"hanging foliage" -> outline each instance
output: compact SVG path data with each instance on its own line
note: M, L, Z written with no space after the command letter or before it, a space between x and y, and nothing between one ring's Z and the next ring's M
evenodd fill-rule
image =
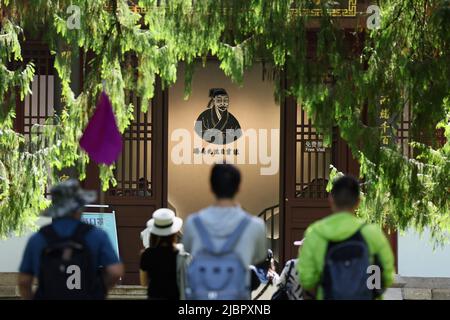
M0 0L0 104L0 236L4 236L29 224L45 205L44 189L56 179L55 173L63 168L75 167L83 180L88 158L79 148L78 141L91 115L104 80L121 133L129 126L135 106L125 102L125 92L134 90L141 98L144 107L153 96L156 76L160 78L164 86L175 84L179 62L185 62L186 98L189 94L195 62L210 55L216 56L224 73L240 85L245 71L258 58L275 70L275 95L279 102L288 95L294 96L306 111L328 144L332 141L332 127L338 127L342 138L347 141L354 155L361 162L361 177L365 182L365 199L360 213L369 220L403 230L411 225L420 230L429 225L436 240L449 229L449 164L450 34L447 29L450 18L450 0L377 0L382 13L378 28L371 30L365 29L365 19L351 19L352 25L342 29L340 21L347 19L332 17L333 1L320 1L321 17L314 17L302 14L319 2L308 0L166 0L136 0L139 9L124 0L32 0L26 1ZM22 101L29 92L34 73L32 64L22 65L20 41L25 38L25 31L43 36L55 57L55 68L60 79L62 109L45 126L35 129L43 131L39 139L33 142L13 131L16 94ZM403 154L396 137L399 119L406 107L411 111L411 157ZM71 66L74 52L84 51L84 83L81 93L76 96L71 88ZM112 167L101 166L100 174L104 190L115 183ZM439 145L434 137L437 125L445 132L446 142ZM287 90L279 86L282 75L289 84Z

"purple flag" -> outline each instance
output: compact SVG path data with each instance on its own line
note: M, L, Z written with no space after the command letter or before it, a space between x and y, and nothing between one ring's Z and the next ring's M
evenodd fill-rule
M80 145L88 154L92 160L99 164L102 163L108 165L110 165L115 162L122 150L122 138L117 126L113 112L111 103L106 93L102 92L95 111L86 128L80 140Z

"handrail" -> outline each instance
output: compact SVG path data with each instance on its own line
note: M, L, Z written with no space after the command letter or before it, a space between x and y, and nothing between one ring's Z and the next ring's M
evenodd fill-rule
M266 227L267 231L267 224L270 223L270 231L268 235L266 231L266 236L270 239L270 246L273 251L276 244L275 243L275 219L274 219L276 215L275 212L277 208L278 210L277 214L279 215L279 204L266 208L259 213L258 217L262 218ZM268 219L270 219L270 222L268 222ZM275 251L278 252L278 250Z
M262 217L266 211L271 210L271 211L279 207L279 204L276 204L276 205L269 207L266 208L261 211L258 215L258 217Z

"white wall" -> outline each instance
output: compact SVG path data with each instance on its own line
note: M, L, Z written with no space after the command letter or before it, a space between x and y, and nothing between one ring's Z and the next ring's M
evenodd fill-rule
M0 272L18 272L18 270L26 244L29 238L29 237L34 233L30 231L22 237L14 237L4 240L0 240ZM38 226L42 226L47 224L51 222L51 218L40 218L36 221Z
M430 240L430 233L427 229L423 234L421 238L414 230L409 230L407 233L398 236L398 263L399 273L401 276L422 277L450 277L450 244L448 244L442 248L438 246L433 252L433 246Z

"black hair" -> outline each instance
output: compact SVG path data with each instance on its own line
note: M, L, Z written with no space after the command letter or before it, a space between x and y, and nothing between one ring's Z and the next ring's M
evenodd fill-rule
M215 96L222 95L228 95L228 94L225 89L221 88L211 88L209 92L209 96L210 98L214 98Z
M166 236L159 236L152 233L150 233L150 246L151 248L164 247L175 247L175 245L177 238L177 233Z
M359 183L357 179L350 175L346 175L336 179L333 183L331 194L336 207L340 209L350 209L356 206L359 200L360 190Z
M213 192L218 199L230 199L234 197L238 191L241 179L241 175L239 171L235 166L228 164L215 164L212 169L210 178L210 182Z
M214 103L214 97L218 96L219 95L227 95L228 97L228 94L225 89L221 88L213 88L209 90L209 95L210 99L207 106L207 109L211 109L213 107Z

